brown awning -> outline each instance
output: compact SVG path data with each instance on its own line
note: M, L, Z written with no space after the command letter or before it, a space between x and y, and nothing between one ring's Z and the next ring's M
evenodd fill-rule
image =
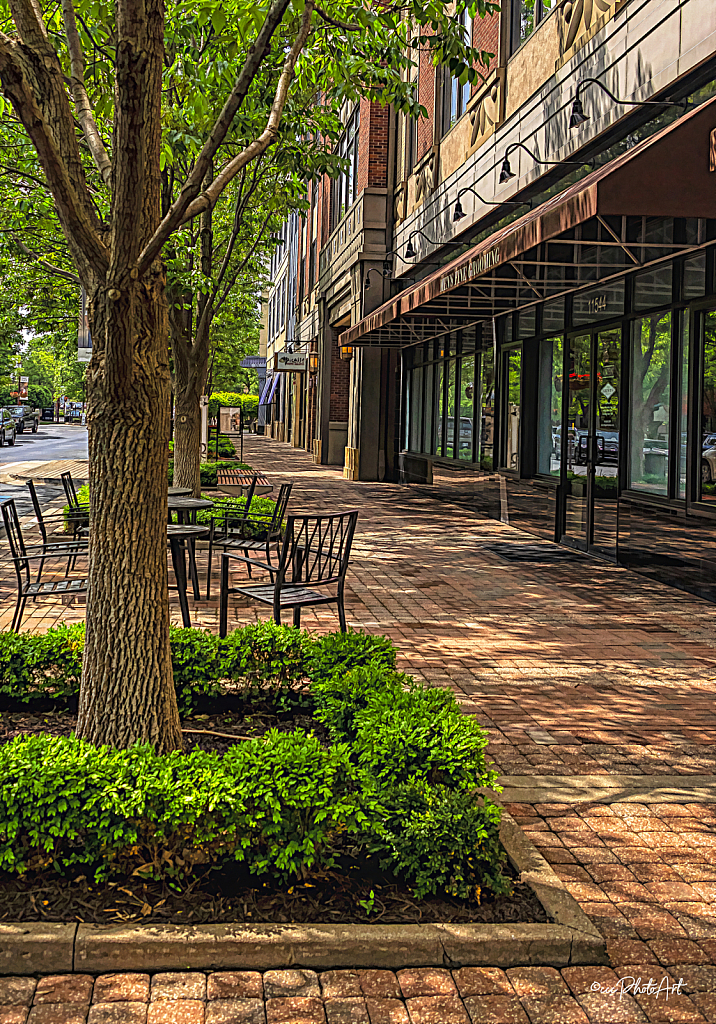
M650 261L639 259L640 244L628 242L605 223L599 245L612 247L623 261L623 266L613 260L601 265L608 273L569 283L536 268L580 267L580 254L576 251L569 257L519 259L542 243L562 244L561 236L594 218L617 216L716 218L716 174L710 167L711 133L716 127L716 102L714 98L497 232L461 256L399 294L339 336L340 346L370 345L400 347L527 305L621 272L654 262L654 246L650 245ZM594 248L595 239L568 239L565 244ZM685 248L676 244L663 247L662 258ZM594 271L591 254L584 267Z

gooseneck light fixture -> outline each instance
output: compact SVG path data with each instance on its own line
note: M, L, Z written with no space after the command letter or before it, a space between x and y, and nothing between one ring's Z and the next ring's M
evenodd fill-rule
M429 244L434 245L458 247L462 247L464 243L449 241L437 241L430 239L421 229L416 229L409 234L405 252L404 259L414 259L417 254L412 242L414 236L419 235L425 239Z
M507 146L504 157L499 178L499 183L503 184L516 176L514 172L512 172L509 160L509 155L516 149L521 148L531 156L535 163L546 165L566 165L583 166L586 161L554 161L544 160L538 157L524 144L520 142L514 142Z
M662 106L672 104L673 100L667 98L660 101L636 101L619 99L606 85L597 79L589 77L579 82L576 88L568 127L573 130L581 126L590 119L584 112L583 106L580 97L580 93L588 84L595 84L616 103L622 105L638 106L657 105Z
M490 201L486 200L471 186L467 186L459 190L457 197L452 218L453 222L458 222L466 216L460 200L463 194L470 191L483 205L511 205L516 206L525 205L530 206L531 204L526 202L502 201Z

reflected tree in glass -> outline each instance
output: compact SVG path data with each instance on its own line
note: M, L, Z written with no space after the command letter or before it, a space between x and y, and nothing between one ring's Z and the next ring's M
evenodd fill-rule
M630 482L632 487L666 495L668 478L669 419L671 348L671 313L641 318L632 325L632 335L630 455Z
M473 414L475 383L475 358L471 356L463 359L461 363L460 384L460 399L458 445L458 456L461 460L472 461L473 455Z

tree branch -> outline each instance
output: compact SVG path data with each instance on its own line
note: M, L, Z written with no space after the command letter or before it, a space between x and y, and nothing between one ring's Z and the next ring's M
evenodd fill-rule
M346 31L353 32L360 31L360 25L347 23L337 20L332 17L317 4L314 7L318 15L329 24L335 27Z
M84 61L81 44L76 22L74 8L72 0L62 0L62 8L63 18L70 57L71 79L71 88L78 119L93 159L106 185L110 185L111 175L111 163L95 121L84 79Z
M37 253L31 250L18 238L16 234L12 233L13 239L22 253L34 259L38 265L48 272L79 285L81 284L80 278L76 275L57 267L38 257Z
M280 24L291 0L274 0L231 92L179 195L138 258L137 267L140 274L145 271L160 252L164 244L173 232L187 219L187 210L199 194L208 168L231 126L234 116L240 108L259 69L269 49L273 35ZM202 213L203 206L190 216Z
M198 215L204 209L215 204L222 192L239 171L251 161L265 152L278 136L278 130L290 83L294 75L296 61L307 40L310 30L311 17L314 7L313 0L307 0L297 36L285 61L283 67L266 127L259 137L225 165L216 177L209 188L190 204L184 215L185 219Z
M75 263L83 277L102 272L108 264L108 251L100 236L100 223L87 190L71 112L65 91L58 56L45 37L44 41L35 18L35 28L28 33L34 38L40 38L40 52L0 32L0 81L36 151L54 201L63 231L70 245ZM13 6L29 7L29 0L13 0Z

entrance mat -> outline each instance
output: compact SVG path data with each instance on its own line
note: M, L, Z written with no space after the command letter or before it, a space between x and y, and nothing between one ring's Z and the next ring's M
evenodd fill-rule
M574 562L583 562L587 556L573 549L554 544L547 545L539 544L526 544L505 543L487 545L485 549L491 551L507 561L556 564Z

